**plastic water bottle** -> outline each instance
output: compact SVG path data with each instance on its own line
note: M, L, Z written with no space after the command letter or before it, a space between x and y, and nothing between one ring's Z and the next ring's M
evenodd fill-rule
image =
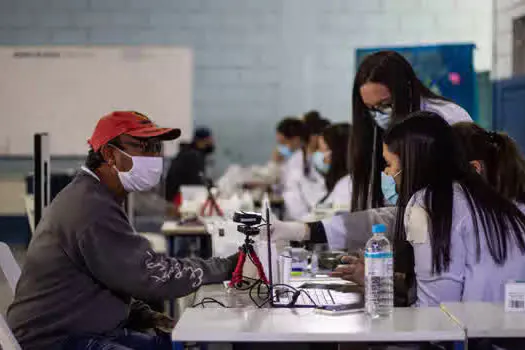
M375 317L387 316L391 314L393 309L393 258L392 249L389 241L385 236L386 230L386 226L382 224L372 226L373 236L368 240L365 250L365 305L366 311L370 316Z

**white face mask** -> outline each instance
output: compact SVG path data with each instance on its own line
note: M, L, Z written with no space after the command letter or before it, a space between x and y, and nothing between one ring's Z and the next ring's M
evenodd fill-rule
M391 120L392 113L392 109L393 108L389 107L381 111L377 110L370 111L370 113L372 117L376 123L381 129L386 130L390 124Z
M133 164L131 169L127 172L123 172L116 169L118 172L118 176L124 188L128 192L141 192L150 190L160 182L163 170L163 157L132 156L120 149L114 147L132 160Z

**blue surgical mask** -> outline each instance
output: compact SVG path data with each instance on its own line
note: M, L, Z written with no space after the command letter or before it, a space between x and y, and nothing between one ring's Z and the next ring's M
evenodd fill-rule
M323 174L327 174L330 169L330 164L325 163L325 153L318 151L317 151L312 154L312 162L314 166L319 172Z
M373 110L369 112L376 123L381 129L385 130L389 127L391 120L392 113L392 109L393 108L389 107L382 110Z
M384 197L387 202L393 205L397 203L399 195L398 194L396 188L395 177L399 175L402 172L400 171L393 176L388 175L383 172L381 174L381 186Z
M286 145L280 144L276 146L278 151L284 159L288 159L293 153L292 150Z

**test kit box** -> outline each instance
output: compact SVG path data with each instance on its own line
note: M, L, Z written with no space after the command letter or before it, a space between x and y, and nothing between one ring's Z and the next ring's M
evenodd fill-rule
M525 281L509 281L505 286L505 311L512 312L520 311L525 313Z

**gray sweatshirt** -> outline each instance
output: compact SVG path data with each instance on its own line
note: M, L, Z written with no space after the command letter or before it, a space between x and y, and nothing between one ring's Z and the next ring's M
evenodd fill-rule
M236 258L203 260L199 259L175 259L154 252L147 240L134 232L118 200L107 187L91 175L82 172L57 196L46 210L28 249L26 261L16 291L15 299L8 311L8 322L23 349L39 349L58 348L68 335L83 334L105 335L125 325L128 318L132 298L147 300L171 299L187 295L204 284L217 283L229 278L234 268Z

